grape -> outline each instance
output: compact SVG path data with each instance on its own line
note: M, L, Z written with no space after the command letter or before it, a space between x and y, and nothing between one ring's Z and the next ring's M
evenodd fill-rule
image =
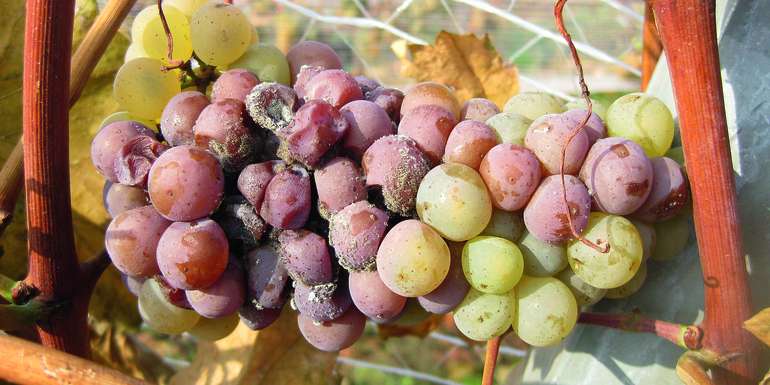
M232 68L243 68L248 70L255 74L260 81L265 82L276 82L287 86L291 84L291 75L288 62L285 56L276 46L262 43L259 43L250 45L245 53L237 60L229 65Z
M562 187L560 175L552 175L543 180L524 210L523 217L527 230L541 241L552 243L560 243L572 239L573 235L569 225L569 220L563 196L565 191ZM587 225L591 204L590 197L586 188L577 178L570 175L565 175L564 180L566 188L566 194L569 210L569 214L575 230L579 235Z
M241 269L231 264L220 276L216 282L209 286L201 289L193 290L187 290L186 295L188 300L193 309L202 316L208 318L220 318L236 313L243 304L245 300L245 284L244 273Z
M228 98L240 101L245 102L246 97L255 86L260 83L260 78L247 69L235 68L222 73L213 84L211 94L213 102L221 101Z
M239 311L240 320L249 328L253 330L261 330L266 328L276 321L279 317L281 313L281 309L275 309L269 308L259 309L246 303Z
M138 123L148 128L152 129L156 129L156 124L153 120L139 118L132 115L125 111L118 111L107 116L99 125L100 129L111 123L121 121L133 121Z
M201 7L210 0L165 0L163 4L172 6L176 8L182 12L185 16L190 17Z
M205 219L192 222L175 222L164 232L158 244L157 251L158 264L161 272L170 285L176 288L188 290L207 288L218 280L227 266L229 250L228 244L225 234L217 223L209 219Z
M689 201L689 191L686 178L679 165L674 160L664 157L660 157L651 159L652 167L652 188L647 199L636 212L632 213L634 217L646 222L659 222L672 218L682 212Z
M499 144L492 148L484 157L479 168L479 172L488 189L494 206L499 209L510 211L515 211L523 208L537 188L541 179L541 169L539 161L533 152L521 146L510 144Z
M461 109L460 115L460 120L472 120L484 123L490 118L500 112L499 108L490 100L482 98L471 98L464 103Z
M119 183L128 186L146 187L148 175L152 165L157 159L159 155L169 148L154 138L149 136L140 135L128 140L118 152L115 159L114 170L116 176Z
M580 178L588 188L594 203L601 211L612 214L621 215L631 214L643 204L650 194L653 180L653 169L652 164L640 146L629 140L617 137L612 137L599 140L592 146L580 171Z
M405 297L416 297L430 293L438 287L447 275L450 264L450 256L448 247L440 235L429 226L419 221L411 219L400 222L394 226L385 236L378 251L376 260L378 273L387 287L395 293Z
M269 183L275 175L274 170L283 162L277 161L268 161L262 163L247 165L241 172L237 180L237 187L239 191L249 202L255 209L258 213L260 211L265 195L266 190Z
M143 319L148 325L154 331L166 334L180 334L193 328L198 321L200 316L193 311L181 308L170 303L162 292L158 282L153 279L148 279L142 285L138 301L139 312Z
M395 134L394 126L385 110L373 102L362 100L357 100L349 103L342 107L340 111L349 123L349 128L344 138L343 147L358 159L362 157L365 151L378 139L382 137Z
M299 98L305 101L307 93L307 86L311 79L317 75L325 70L325 68L321 66L314 66L306 65L301 68L299 72L296 76L296 80L294 82L293 88Z
M282 84L276 83L260 83L252 89L246 98L246 104L249 114L255 122L262 127L275 133L286 128L292 120L294 112L298 109L300 104L297 96L293 89Z
M640 237L642 241L643 249L643 261L647 261L651 257L656 246L656 233L655 229L652 225L642 222L635 220L630 220L634 225L639 233Z
M103 192L103 202L104 206L111 218L115 218L119 214L128 210L148 205L147 195L141 188L133 187L105 181Z
M512 96L506 103L503 108L503 112L511 112L520 114L531 120L535 120L542 116L549 114L558 114L565 111L562 101L556 97L546 93L540 92L525 92Z
M570 265L577 275L588 284L594 287L608 289L618 287L631 280L641 264L643 253L642 242L638 232L631 222L622 217L593 211L590 215L588 224L584 233L584 237L602 247L609 244L609 250L606 254L596 250L584 244L577 240L570 242L567 248L567 254Z
M366 95L366 99L376 104L386 111L392 121L396 123L400 122L400 112L404 96L403 92L397 89L391 88L381 87L372 91Z
M160 215L150 206L143 206L126 211L116 216L107 228L105 235L105 246L110 258L117 269L124 274L137 277L150 277L159 273L158 264L156 260L156 248L161 236L171 223Z
M420 182L430 169L430 164L426 155L418 148L416 143L411 138L401 135L391 135L376 140L366 151L362 159L362 165L366 178L366 186L381 186L386 206L389 210L405 216L413 213L415 206L415 200Z
M486 228L482 231L481 235L500 237L515 242L521 237L525 229L522 217L520 213L514 213L498 209L493 209L491 218Z
M244 123L245 111L245 106L241 101L233 99L216 100L204 108L201 112L193 128L195 146L208 149L222 163L224 170L232 172L238 172L247 164L252 161L260 146L255 136Z
M373 268L378 248L383 238L387 228L388 216L385 212L379 209L365 200L361 200L346 207L331 218L329 230L329 242L335 249L340 265L350 271L368 270Z
M597 101L591 98L592 106L592 112L596 114L602 121L606 121L607 112L607 108L604 104ZM581 109L586 110L587 105L584 98L577 98L576 100L570 101L565 104L565 108L568 110Z
M159 60L166 65L170 64L168 57L168 40L158 9L158 5L150 5L140 11L135 17L131 27L131 38L132 44L139 44L148 57ZM192 55L192 45L190 37L190 26L187 18L184 13L175 7L164 3L162 7L166 22L173 38L172 61L187 61Z
M605 297L611 299L621 299L629 297L641 289L647 277L647 264L643 262L632 279L621 286L607 290Z
M664 155L671 146L674 135L674 121L671 113L663 102L653 96L640 93L632 93L621 97L611 104L607 112L607 124L609 136L619 136L627 138L639 144L650 158Z
M189 330L189 333L199 339L207 341L216 341L226 337L232 333L238 325L239 319L238 314L231 314L231 315L224 317L212 319L201 317L195 326Z
M295 292L294 290L293 302L299 312L304 315L318 322L330 321L338 318L344 314L348 309L352 307L352 299L350 298L349 291L346 285L340 286L335 283L329 283L313 286L309 286L295 280L294 284Z
M286 268L280 258L278 253L275 248L269 245L264 245L250 251L245 257L247 273L247 283L248 295L251 300L252 305L259 309L266 308L271 308L280 309L284 304L286 299L288 276Z
M689 220L686 216L679 216L667 221L656 223L654 225L656 236L656 242L652 254L652 259L659 261L663 261L668 260L678 255L684 250L688 243L691 232Z
M554 277L558 279L567 286L575 297L578 307L590 306L600 301L606 294L607 290L594 287L586 283L578 276L574 272L571 268L566 268Z
M452 112L440 106L432 105L422 105L413 107L408 113L402 115L398 128L398 134L408 136L415 140L419 147L430 159L435 164L439 164L443 156L450 133L457 122Z
M160 129L165 140L172 146L186 145L190 145L194 144L193 127L201 112L209 103L208 98L203 94L197 91L184 91L171 98L162 113L160 123Z
M348 205L367 198L367 192L365 184L365 178L362 171L352 160L342 157L338 157L331 160L314 172L314 177L316 189L318 196L318 210L321 216L328 219Z
M421 220L435 229L444 237L453 241L461 241L470 239L481 233L486 227L492 215L492 206L489 195L482 179L476 171L462 164L448 163L435 167L425 176L420 184L416 200L417 212Z
M524 141L527 148L533 151L542 164L546 175L558 174L561 172L562 148L566 145L568 140L572 135L578 124L564 115L545 115L533 121L528 129ZM577 174L589 149L589 140L585 130L580 130L572 139L567 147L564 159L564 169L563 173L573 175Z
M321 42L307 40L298 43L291 47L286 55L291 71L291 81L294 82L301 68L306 65L323 67L327 69L342 69L342 63L339 57L331 47Z
M420 306L428 312L436 314L445 314L453 310L465 297L470 287L469 283L465 278L462 266L462 252L463 244L449 241L448 245L450 252L451 259L449 271L446 277L438 287L429 293L417 298Z
M521 251L513 242L500 237L480 236L470 240L465 243L462 254L462 264L465 277L473 288L484 293L503 294L513 289L521 278L524 267L524 262Z
M682 145L677 147L673 147L668 150L665 155L667 157L675 161L684 169L685 167L685 162L683 149Z
M578 313L577 303L569 288L557 279L549 277L541 278L524 276L516 289L516 314L513 320L513 328L518 337L530 345L539 347L553 345L559 342L569 334L576 324Z
M603 122L595 112L592 112L588 121L582 130L587 134L589 142L589 146L593 145L598 140L606 137L607 135L606 128ZM563 115L571 120L575 123L575 127L579 126L585 118L587 110L583 109L573 109L564 113Z
M258 244L266 229L266 223L259 217L254 208L244 197L237 195L233 195L225 198L220 209L215 215L214 219L221 227L231 242L239 242L246 249L254 247Z
M154 133L149 129L140 123L133 121L115 121L101 128L94 138L91 144L91 158L94 166L101 175L111 182L118 182L115 166L119 153L123 146L132 139L141 136L154 137Z
M187 299L185 291L171 286L169 282L161 275L157 275L150 279L154 279L158 283L160 291L167 301L175 306L186 309L192 310L192 307Z
M287 127L275 133L284 140L278 153L285 160L290 161L295 160L309 167L314 167L318 165L323 155L331 149L333 145L343 137L349 128L349 124L339 111L330 104L319 100L311 100L298 109L292 121Z
M132 277L121 273L121 279L124 285L129 292L135 296L138 297L141 290L141 287L146 278L142 277Z
M524 266L524 274L535 277L542 277L553 276L566 268L568 264L567 260L566 249L564 246L547 243L540 240L535 237L529 232L525 232L518 244L523 256Z
M218 206L223 196L224 184L224 177L222 169L216 158L202 149L190 146L178 146L165 151L155 162L150 170L148 181L148 191L151 203L159 213L170 220L181 221L187 221L205 217L213 212Z
M164 70L161 62L156 59L142 57L130 60L122 65L115 76L113 87L113 96L122 109L135 116L146 119L155 120L161 116L163 109L170 99L181 91L179 80L179 70Z
M268 224L281 229L299 229L307 222L311 208L311 182L307 171L299 167L282 167L269 182L265 191L264 200L260 209L260 215Z
M124 63L132 60L138 58L145 58L150 56L147 54L141 44L137 43L135 44L130 44L126 50L124 57Z
M290 277L295 281L299 281L306 285L319 285L331 282L334 277L331 258L326 240L322 237L308 230L288 230L280 233L278 237L279 245L278 251Z
M410 111L418 107L426 105L432 105L443 108L450 113L455 121L460 118L460 106L452 91L447 87L441 84L433 82L424 82L413 85L406 90L401 107L400 114L402 117L410 113Z
M516 312L514 289L507 293L499 294L483 293L471 288L467 295L454 311L453 317L455 325L461 333L472 340L481 341L486 341L503 334L511 325L511 321Z
M498 143L497 137L493 130L483 123L475 120L465 120L456 125L448 137L443 156L443 162L447 163L452 162L464 164L474 169L478 170L482 160L486 153Z
M416 298L408 298L405 306L400 315L394 320L387 323L399 327L410 327L420 325L424 323L434 315L425 311L421 306Z
M365 98L370 92L376 89L381 87L380 83L372 79L365 76L355 76L354 80L355 79Z
M532 123L532 121L524 116L516 113L508 112L502 112L487 119L485 123L494 130L498 138L498 142L508 144L513 144L523 146L527 130Z
M227 65L235 61L244 54L254 38L251 24L243 12L233 5L221 3L209 3L199 8L192 16L190 24L193 51L207 64L215 66Z
M352 300L358 310L371 319L378 323L384 323L392 320L399 316L406 304L406 298L392 292L382 281L377 271L362 271L351 273L349 277L349 289Z
M305 86L305 93L304 98L306 101L311 100L323 100L338 109L350 102L357 100L363 99L363 95L359 86L355 79L346 72L340 69L326 69L310 79Z
M362 335L365 327L366 317L353 307L336 320L319 323L308 317L301 314L298 315L298 323L300 332L309 343L316 348L323 351L332 352L338 351L346 348L354 344Z

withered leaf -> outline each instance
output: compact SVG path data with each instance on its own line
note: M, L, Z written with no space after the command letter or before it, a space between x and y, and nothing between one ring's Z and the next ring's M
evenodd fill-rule
M770 347L770 308L765 308L748 320L744 322L744 328L754 335L758 339Z

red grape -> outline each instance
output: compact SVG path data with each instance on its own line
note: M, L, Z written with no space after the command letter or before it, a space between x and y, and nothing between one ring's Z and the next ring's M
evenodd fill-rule
M116 121L101 128L94 138L91 145L91 158L94 165L98 172L108 180L112 182L118 182L115 168L116 160L120 151L129 140L138 136L146 136L154 138L155 136L154 132L140 123L133 121Z
M258 213L261 209L267 187L269 183L275 175L275 170L278 165L284 163L279 161L267 161L261 163L248 165L240 172L237 182L237 187L239 191L254 207Z
M384 323L392 320L399 316L406 304L406 298L394 293L384 284L376 271L362 271L349 274L349 289L352 300L357 309L365 315L376 322L380 323Z
M496 133L488 126L485 123L473 120L466 120L457 124L451 132L447 140L443 157L443 162L447 163L452 162L464 164L474 169L478 170L482 160L487 152L496 145L498 141Z
M329 240L336 252L340 265L351 271L365 270L373 268L378 248L387 228L388 214L366 201L362 200L344 208L331 219L329 231Z
M647 199L644 203L632 216L646 222L661 222L672 218L679 214L686 206L689 200L689 191L686 177L677 162L667 157L658 157L651 160L653 171L652 189Z
M380 87L381 87L380 83L368 77L359 75L354 77L361 91L365 98L370 92Z
M569 226L567 215L567 208L564 203L563 196L564 190L562 188L560 175L552 175L545 178L535 192L526 207L523 214L524 222L528 231L539 240L550 243L561 243L574 238ZM582 233L588 222L588 216L590 212L591 202L587 189L578 178L570 175L565 175L566 196L573 225L578 234Z
M465 277L462 266L462 248L464 243L453 242L449 241L447 244L449 248L451 257L451 262L448 274L440 286L428 294L418 297L417 299L421 307L430 313L439 314L446 314L453 310L465 297L470 288L469 284Z
M542 164L546 175L560 174L562 150L578 123L562 114L550 114L537 118L528 129L524 141L526 147L533 151ZM587 133L583 130L576 134L567 147L564 162L564 173L570 175L577 174L589 149L589 141Z
M281 313L281 309L264 308L262 309L257 308L247 303L239 311L240 320L249 328L253 330L261 330L269 326L278 319Z
M341 157L336 157L314 172L315 185L318 196L318 210L321 216L328 219L345 207L353 203L367 198L367 192L365 184L365 179L362 171L352 160Z
M124 274L137 277L150 277L159 273L158 263L156 257L156 249L161 236L171 223L156 212L152 206L144 206L123 212L115 217L107 228L105 235L105 247L115 267Z
M287 290L288 276L286 268L281 260L278 252L271 245L263 245L249 252L245 257L247 273L247 284L248 294L252 305L259 309L264 308L271 308L280 309L284 304L287 298Z
M307 94L307 85L311 79L326 69L320 66L314 66L304 65L300 70L296 77L293 88L298 98L304 101Z
M448 137L456 124L456 120L451 112L442 107L434 105L422 105L410 109L408 113L402 115L401 121L398 126L398 134L408 136L415 140L419 147L430 159L435 164L440 162L444 153Z
M304 98L306 101L313 100L322 100L332 105L338 109L351 101L363 99L363 95L359 86L355 79L345 71L338 69L327 69L312 77L307 83L304 88L305 92Z
M119 183L129 186L146 187L147 183L147 178L152 165L157 159L159 155L169 148L151 136L138 136L128 140L120 150L116 159L114 169Z
M245 284L244 273L240 268L231 264L220 276L216 282L209 286L201 289L187 291L186 296L193 309L202 316L208 318L218 318L227 316L235 313L244 303L245 297L244 288Z
M490 100L482 98L471 98L464 103L461 109L460 116L461 114L460 120L472 120L482 122L486 122L486 120L500 112L499 108Z
M328 69L342 69L342 63L339 57L331 47L321 42L306 40L296 44L289 49L286 56L290 66L292 83L293 84L302 66L306 65L321 66Z
M382 108L373 102L362 100L358 100L349 103L342 107L340 111L349 123L350 127L345 135L343 147L359 159L370 145L376 140L382 137L394 134L395 128L388 115Z
M452 91L444 85L433 82L424 82L413 85L406 90L400 113L402 117L408 114L412 109L426 105L432 105L441 107L450 112L455 120L460 119L460 106Z
M479 172L489 191L493 205L497 208L508 211L515 211L524 207L537 188L541 178L541 169L539 161L533 152L526 148L513 144L499 144L491 149L486 155L480 165Z
M380 87L367 94L366 99L380 106L388 115L393 122L398 123L400 120L401 113L400 112L402 104L404 98L404 94L400 90L392 88Z
M593 112L583 129L583 131L588 135L589 145L593 145L598 140L607 137L607 130L605 124L595 112ZM566 117L570 119L575 123L575 127L581 123L585 117L587 110L583 109L572 109L562 114Z
M209 104L209 100L203 93L196 91L183 91L170 99L163 111L160 121L160 129L164 138L171 146L188 145L194 144L193 127L201 111Z
M281 229L299 229L307 222L311 209L311 184L309 174L300 167L282 167L270 181L265 191L264 200L260 209L260 215L268 224Z
M245 105L241 101L233 99L225 99L215 101L206 107L200 114L193 128L195 144L199 147L206 148L218 158L225 170L237 172L253 159L259 148L259 144L256 137L244 123L245 111Z
M330 321L339 318L351 307L352 303L347 286L333 283L329 283L321 285L311 286L295 281L294 284L295 289L293 298L293 302L299 312L304 315L318 322Z
M293 280L301 282L307 285L317 285L329 283L333 280L334 276L331 257L326 240L322 237L307 230L288 230L280 233L278 237L279 247L278 251L287 270L289 275Z
M283 141L278 154L287 161L297 161L309 167L315 167L327 151L344 136L350 125L335 107L323 101L313 100L303 105L296 113L291 123L284 129L276 133Z
M351 308L344 314L340 317L332 321L328 321L319 323L303 314L299 314L298 319L299 330L307 341L316 348L323 351L332 352L338 351L346 348L354 344L362 335L365 327L366 317L355 308Z
M253 73L245 69L236 68L228 70L221 74L213 84L211 94L212 102L222 101L229 98L244 102L246 97L249 93L261 81Z

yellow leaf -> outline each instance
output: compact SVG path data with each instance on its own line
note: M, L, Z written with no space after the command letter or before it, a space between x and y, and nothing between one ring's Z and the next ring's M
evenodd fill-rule
M744 322L744 327L758 339L770 347L770 308L765 308L748 320Z
M476 97L488 98L501 108L509 98L519 92L517 67L505 63L492 44L487 34L482 39L472 34L458 35L442 31L437 36L434 44L429 46L412 44L407 46L412 60L404 59L403 74L419 81L435 81L453 87L460 102Z

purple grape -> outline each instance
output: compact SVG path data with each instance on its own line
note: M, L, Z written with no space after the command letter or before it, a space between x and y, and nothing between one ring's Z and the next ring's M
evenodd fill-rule
M281 313L281 309L275 309L269 308L259 309L249 304L245 304L239 311L240 320L249 328L253 330L261 330L266 328L276 321L279 317Z
M552 175L545 178L535 192L524 210L523 217L527 230L538 239L545 242L558 244L572 239L573 235L569 225L567 214L567 208L564 203L563 196L565 190L562 188L560 175ZM591 202L587 189L578 178L570 175L565 175L566 196L569 207L569 214L575 229L578 234L582 233L588 222L588 216L590 212Z
M227 99L234 99L245 103L246 97L249 93L260 81L253 73L245 69L236 68L228 70L221 74L213 84L211 94L213 102L221 101Z
M216 215L215 219L225 232L229 240L234 241L240 241L245 248L252 248L257 246L266 229L266 225L256 212L254 208L244 197L236 195L225 198L221 208Z
M259 149L260 144L255 136L244 123L245 113L245 106L241 101L233 99L226 99L215 101L206 107L200 114L193 129L196 146L208 149L222 164L226 171L237 172L252 160Z
M251 305L258 309L267 308L280 309L284 304L287 298L287 293L288 273L280 258L279 254L271 245L263 245L249 252L245 257L247 273L247 285L248 295L250 299Z
M313 100L303 105L296 113L288 127L277 132L277 134L283 141L279 150L279 154L285 161L297 161L309 167L315 167L327 151L344 136L349 127L349 123L335 107L323 101Z
M418 146L430 159L434 164L438 164L442 159L449 135L457 123L453 113L442 107L435 105L422 105L410 109L409 112L403 115L398 126L398 134L408 136L414 140Z
M594 111L591 115L583 130L587 134L589 142L589 146L593 145L598 140L607 137L607 130L605 124ZM566 117L570 119L575 123L575 127L581 123L585 117L587 110L583 109L572 109L562 114Z
M253 88L246 97L246 104L248 112L251 117L258 125L274 133L288 126L292 119L295 111L299 108L300 104L297 95L293 89L284 85L277 83L261 83Z
M439 314L445 314L450 312L465 298L470 286L464 275L462 267L462 250L464 243L447 241L447 244L449 248L451 257L451 262L449 271L446 277L439 287L428 294L418 297L417 299L421 307L430 313Z
M204 219L192 222L176 222L167 228L158 242L157 253L158 264L161 272L170 285L178 289L191 290L202 289L210 286L216 282L227 267L229 251L229 246L224 232L217 223L209 219Z
M170 99L163 111L160 121L160 129L164 138L171 146L188 145L194 144L193 127L202 110L209 104L209 100L203 93L196 91L183 91Z
M362 200L348 206L332 217L329 229L329 241L334 248L340 264L349 271L369 270L374 267L377 251L386 231L388 222L388 214L366 201Z
M304 101L307 94L307 86L311 79L326 69L320 66L314 66L304 65L300 70L297 76L293 86L298 98Z
M155 211L152 206L143 206L126 211L115 217L107 228L105 235L105 247L110 258L117 269L124 274L136 277L150 277L160 272L156 256L156 250L161 236L172 223Z
M592 197L594 205L604 212L619 215L625 215L630 214L636 210L645 202L651 191L653 179L653 169L652 164L641 147L632 141L619 137L612 137L604 139L600 139L592 146L580 171L580 178L586 185Z
M105 181L103 192L103 204L109 215L113 218L125 211L136 208L148 205L149 203L146 192L140 188L136 187L127 186L109 181Z
M380 87L381 87L380 83L368 77L359 75L354 77L361 91L365 98L370 92Z
M258 213L263 203L266 190L269 183L275 175L275 171L278 166L283 164L283 162L277 161L267 161L261 163L253 164L246 166L239 175L237 182L237 187L239 191L253 206Z
M501 112L498 107L490 100L482 98L471 98L464 103L461 109L460 116L461 114L460 120L471 120L481 122L486 122L491 117Z
M492 202L496 208L508 211L515 211L524 207L539 185L541 177L541 169L539 161L533 152L526 148L513 144L499 144L491 149L482 160L479 171L489 191Z
M345 207L353 203L367 198L367 192L365 184L365 178L361 169L352 160L341 157L336 157L314 172L315 185L318 196L318 210L321 216L328 219Z
M362 271L349 274L349 285L350 295L354 304L358 310L371 319L378 323L383 323L388 322L398 317L405 306L406 302L406 298L394 293L384 284L376 271Z
M133 121L118 121L109 124L101 128L94 138L91 145L91 157L93 164L99 173L111 182L118 182L118 180L115 168L117 158L124 145L132 139L139 136L155 137L154 132L140 123Z
M220 276L218 280L213 284L205 288L196 290L190 290L186 292L186 296L193 309L202 316L208 318L218 318L227 316L235 313L244 304L245 298L245 282L243 270L231 264Z
M678 163L670 158L664 157L660 157L651 159L653 171L652 189L645 203L632 215L640 220L650 222L661 222L672 218L679 214L689 202L689 191L686 177Z
M366 150L373 142L382 137L395 134L395 128L386 111L375 103L363 100L358 100L349 103L342 107L341 112L349 123L350 127L345 135L343 145L345 149L351 153L359 160Z
M148 175L152 165L157 159L159 155L169 148L152 137L146 136L138 136L128 140L120 150L116 159L114 169L119 183L128 186L136 186L142 188L146 188Z
M562 114L549 114L537 118L529 127L524 139L525 147L533 151L542 164L545 175L560 174L562 149L578 124L571 119ZM580 131L572 139L565 154L564 173L570 175L577 174L589 149L589 139L585 131Z
M478 170L482 160L489 150L498 144L497 134L488 126L485 123L473 120L466 120L457 124L451 132L447 140L444 152L443 159L443 163L459 163L464 164L476 170Z
M320 285L311 286L295 281L294 284L294 291L293 302L298 311L302 314L318 322L330 321L340 317L351 307L352 303L347 286L334 283L328 283Z
M129 292L136 297L138 297L143 283L147 278L143 277L134 277L127 275L121 273L121 279L124 285Z
M326 69L311 78L304 87L305 94L303 98L307 101L312 100L323 100L338 109L350 102L357 100L363 99L363 95L359 86L355 79L345 71L338 69Z
M293 280L302 282L306 285L316 285L325 284L332 281L334 277L331 257L326 240L322 237L307 230L288 230L280 233L278 237L279 246L278 250L282 261L289 275Z
M366 318L363 314L354 308L352 308L336 320L319 323L306 316L299 314L298 319L299 330L308 343L320 350L329 352L333 352L341 350L351 346L362 336L365 326Z
M400 120L400 112L404 96L403 92L397 89L393 88L379 87L366 95L366 99L380 106L388 115L393 123L398 123Z
M323 43L315 41L306 40L292 46L288 51L286 57L291 70L291 80L293 85L301 68L306 65L319 66L330 69L342 69L342 63L339 57L331 47Z
M311 209L311 184L309 174L300 167L281 167L267 185L263 202L260 211L260 216L268 223L274 227L281 229L299 229L307 222Z

